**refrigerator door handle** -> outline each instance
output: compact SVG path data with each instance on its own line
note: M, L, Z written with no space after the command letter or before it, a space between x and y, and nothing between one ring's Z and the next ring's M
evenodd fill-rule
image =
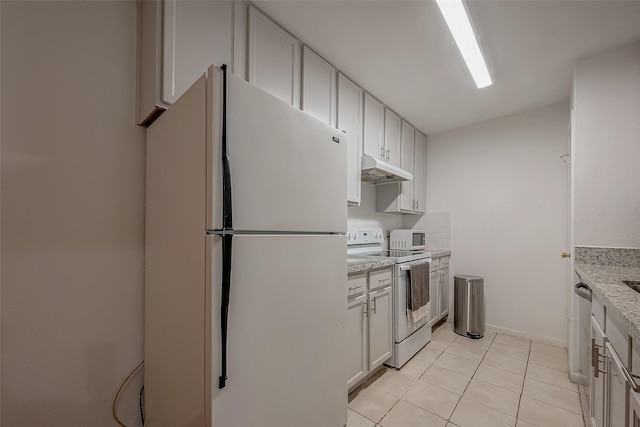
M227 234L222 236L222 277L221 314L221 373L218 386L220 390L225 387L227 378L227 340L228 318L231 282L232 248L232 243L233 235Z
M225 387L227 378L227 336L228 316L231 282L232 240L232 234L226 234L222 236L222 273L221 308L220 312L221 318L221 373L218 386L220 390ZM223 72L222 139L222 146L223 188L223 230L232 230L231 175L227 147L227 67L226 64L221 67Z
M227 143L227 93L228 89L227 84L227 67L225 63L221 68L223 72L222 107L222 112L221 153L223 180L222 184L223 188L222 201L223 217L222 230L230 230L233 228L232 213L232 200L230 163L229 162Z

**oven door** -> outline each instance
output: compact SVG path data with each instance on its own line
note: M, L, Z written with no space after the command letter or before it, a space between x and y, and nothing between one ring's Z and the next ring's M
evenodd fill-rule
M411 266L424 263L430 263L430 260L417 260L396 265L395 272L394 301L394 312L393 316L394 328L394 342L399 343L426 324L431 316L427 315L422 319L415 323L409 319L407 312L407 276ZM432 304L427 304L428 308ZM429 298L433 298L432 294Z

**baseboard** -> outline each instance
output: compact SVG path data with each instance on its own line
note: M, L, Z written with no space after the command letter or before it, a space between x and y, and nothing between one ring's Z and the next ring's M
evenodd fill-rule
M586 375L578 374L573 372L569 372L569 376L571 381L576 384L580 384L584 386L588 386L589 382L588 378Z
M539 342L567 348L567 344L565 341L555 338L547 337L529 333L522 331L512 329L494 325L486 324L486 330L494 332L528 339Z

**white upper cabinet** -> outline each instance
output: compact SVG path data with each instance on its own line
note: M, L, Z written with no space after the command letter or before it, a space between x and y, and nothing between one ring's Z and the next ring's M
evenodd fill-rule
M269 93L296 107L300 107L300 42L265 15L254 7L250 7L249 14L249 81Z
M427 137L416 130L415 134L414 165L413 196L415 203L413 211L417 213L426 213L426 181L427 177L426 172L426 161L427 141Z
M383 104L366 92L364 95L364 132L363 153L378 159L385 159L384 144L384 113L385 109Z
M345 132L347 136L347 200L350 205L359 205L361 198L361 181L360 177L361 161L361 150L363 138L363 90L350 80L340 73L338 79L338 113L337 128Z
M401 134L401 117L388 108L385 108L385 120L384 145L385 161L397 167L400 167L400 156Z
M336 112L337 108L336 85L336 72L335 68L307 47L304 45L302 57L302 90L301 109L309 114L326 123L335 127L337 121Z
M415 128L402 119L401 136L401 145L400 150L401 154L400 161L400 167L412 174L414 173L414 142ZM405 181L400 183L400 210L405 211L413 211L415 204L413 196L413 190L414 186L413 181Z
M400 167L412 173L413 181L376 185L376 208L377 212L421 214L426 212L426 145L427 141L426 136L413 128L410 124L403 120L401 129L401 163Z
M181 95L205 72L211 64L232 66L233 46L233 1L226 0L214 1L188 1L165 0L161 1L139 1L140 25L139 31L138 94L137 123L149 124Z

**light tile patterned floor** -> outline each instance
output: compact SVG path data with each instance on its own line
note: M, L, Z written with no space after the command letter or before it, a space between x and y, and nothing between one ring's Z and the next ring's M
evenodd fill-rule
M474 340L459 336L453 332L451 323L444 323L433 334L432 341L399 371L386 368L349 395L349 417L347 427L513 427L582 427L586 425L583 417L584 389L570 382L567 371L567 354L566 349L512 336L487 332L482 339Z

